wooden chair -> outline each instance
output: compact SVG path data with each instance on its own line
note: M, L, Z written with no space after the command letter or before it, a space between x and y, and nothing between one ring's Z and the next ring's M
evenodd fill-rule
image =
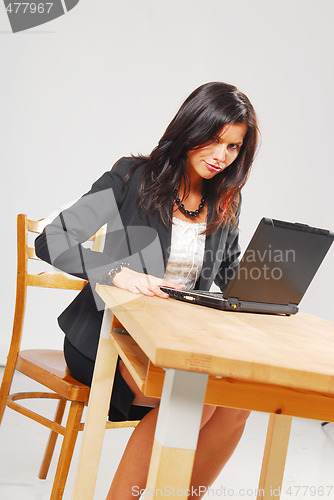
M28 259L39 260L34 249L28 246L28 232L40 233L48 222L44 219L34 221L27 219L26 215L19 214L17 220L17 287L15 311L11 343L0 391L0 424L6 406L22 414L51 429L50 437L48 441L39 473L39 479L46 479L56 442L59 433L63 436L63 440L51 494L50 500L58 500L62 498L76 441L78 432L84 429L81 420L84 407L88 402L90 388L74 379L67 369L62 351L44 349L20 351L27 292L28 286L63 289L81 290L87 282L83 280L68 277L60 272L51 271L38 274L28 274ZM54 421L47 418L21 405L17 401L33 398L59 399ZM53 392L25 392L9 394L15 369L39 383ZM106 422L106 428L134 427L138 424L137 420L123 422ZM100 231L90 239L93 241L93 250L98 251L101 246L102 236ZM61 425L67 401L71 404L65 425ZM50 319L55 322L55 317Z

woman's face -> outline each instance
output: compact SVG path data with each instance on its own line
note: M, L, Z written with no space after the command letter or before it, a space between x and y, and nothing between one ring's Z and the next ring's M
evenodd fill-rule
M192 181L203 179L210 179L221 172L226 168L237 158L248 126L244 123L237 123L235 124L228 124L224 125L216 139L193 150L188 151L187 156L188 160L187 165L187 169Z

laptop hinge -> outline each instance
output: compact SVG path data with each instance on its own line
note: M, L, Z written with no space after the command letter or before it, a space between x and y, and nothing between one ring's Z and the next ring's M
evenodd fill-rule
M228 303L228 307L234 310L239 311L244 311L242 310L257 312L278 313L289 314L287 315L298 313L298 308L297 304L293 303L283 304L278 304L261 302L240 300L235 297L230 297L227 299Z

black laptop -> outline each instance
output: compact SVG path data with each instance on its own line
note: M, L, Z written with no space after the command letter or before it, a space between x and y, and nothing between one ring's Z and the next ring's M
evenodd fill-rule
M297 313L299 304L331 245L334 238L334 233L327 230L312 227L299 223L293 223L267 218L262 218L249 244L224 293L216 292L205 292L197 290L179 290L162 286L161 289L175 299L224 310L278 314L284 314L288 315Z

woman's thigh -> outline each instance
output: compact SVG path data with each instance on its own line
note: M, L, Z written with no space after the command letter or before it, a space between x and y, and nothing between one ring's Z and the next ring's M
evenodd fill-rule
M86 385L91 386L95 362L80 353L65 337L64 342L64 354L66 363L69 369L72 376L77 380Z
M109 418L112 421L139 420L144 416L154 407L160 402L157 398L152 401L143 399L138 396L138 402L134 400L136 395L132 388L140 392L138 388L130 375L127 377L128 381L124 379L120 370L120 361L119 359L116 369L111 399L110 405ZM65 337L64 346L64 354L67 365L73 377L86 385L91 386L93 376L95 361L86 357L75 348ZM131 387L127 382L131 382Z

